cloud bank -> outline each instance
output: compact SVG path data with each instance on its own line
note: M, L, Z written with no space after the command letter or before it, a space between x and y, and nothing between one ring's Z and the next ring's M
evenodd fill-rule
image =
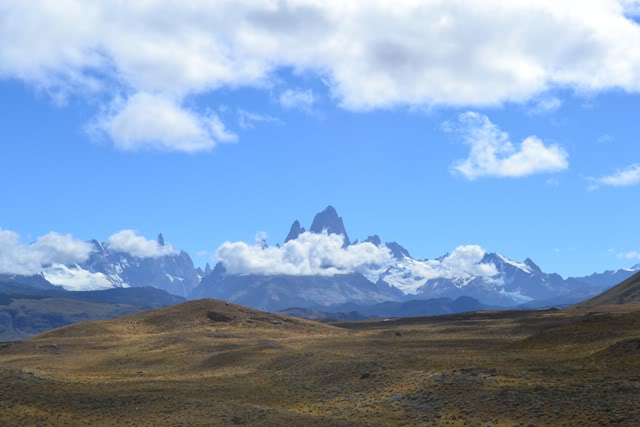
M317 234L305 232L296 239L288 241L280 247L266 246L263 239L253 244L249 244L242 242L225 242L216 250L216 258L223 263L228 272L234 274L281 275L310 276L314 275L331 276L365 271L376 265L383 265L389 263L392 259L390 251L385 247L378 247L370 243L361 243L343 247L344 241L343 236L335 234Z
M168 244L162 245L155 240L150 240L140 235L135 230L123 230L109 237L108 244L111 249L128 254L135 257L144 258L155 258L164 256L177 254L178 252L173 246Z
M326 81L332 96L342 107L356 111L399 106L482 106L531 100L553 88L568 88L582 93L616 88L637 93L640 89L640 26L628 17L638 13L638 2L626 0L539 0L470 2L463 0L398 2L389 0L294 0L280 1L258 0L131 1L33 0L5 0L0 3L0 78L19 79L58 94L124 93L124 105L104 126L117 148L136 149L143 146L186 151L209 150L216 138L206 113L190 111L184 104L188 97L227 88L247 86L269 88L279 80L274 76L282 69L313 74ZM165 123L156 121L157 130L139 129L127 120L141 115L139 102L179 125L164 136ZM536 141L529 141L530 150L540 150Z
M313 276L332 276L340 274L361 273L369 277L373 277L383 272L397 261L393 258L389 249L385 246L379 246L366 242L343 247L343 236L334 234L304 232L297 239L288 241L280 247L266 246L264 239L258 239L254 245L241 242L225 242L216 251L217 260L222 262L228 272L234 274ZM459 247L442 259L421 261L414 260L402 262L403 268L408 268L415 275L425 279L446 278L456 278L473 276L490 277L498 274L495 265L482 262L486 252L478 245L465 245Z
M0 274L32 275L40 273L45 266L58 263L71 264L85 261L89 256L93 248L91 244L75 239L69 234L63 234L51 232L38 238L34 243L28 244L21 243L18 234L12 231L0 229Z
M528 136L518 147L510 141L509 135L494 124L484 115L474 112L468 112L458 116L458 122L453 124L446 124L445 130L458 133L471 150L467 159L456 162L453 166L453 170L470 180L488 176L515 178L541 173L559 172L569 168L568 155L564 149L557 145L545 145L543 141L534 136Z

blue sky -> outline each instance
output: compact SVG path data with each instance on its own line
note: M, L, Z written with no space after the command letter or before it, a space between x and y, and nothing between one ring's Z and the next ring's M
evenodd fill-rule
M352 239L377 233L385 240L397 240L419 258L437 257L462 244L477 244L520 260L530 256L546 270L574 276L639 263L638 202L640 175L632 166L640 161L639 85L633 76L618 77L618 68L604 69L596 82L575 74L571 64L536 57L524 47L514 49L545 70L544 82L528 82L527 70L493 76L496 86L464 73L440 86L469 87L469 91L442 91L423 82L421 69L396 76L390 68L391 90L364 66L323 58L319 67L303 55L278 59L254 74L240 58L254 53L231 43L239 52L230 66L232 77L193 81L128 64L121 50L105 48L108 66L88 60L77 65L64 50L45 61L33 34L14 36L25 50L20 60L0 41L0 100L0 193L2 197L1 229L17 231L26 242L51 231L70 233L81 239L105 239L118 230L134 229L151 238L161 231L172 244L190 252L198 264L203 264L223 241L252 241L257 231L265 231L272 243L282 241L295 218L308 227L314 214L332 203L342 215ZM498 153L493 166L476 165L473 177L454 169L476 149L485 154L487 145L495 147L505 142L487 141L487 132L511 141L511 151ZM611 12L630 26L619 37L601 41L613 53L623 39L640 34L637 23ZM595 50L584 57L564 59L579 64L593 60L597 66L612 58ZM540 143L532 156L519 157L524 139L535 136ZM16 2L4 19L33 19ZM180 70L200 67L195 59L177 57L174 66ZM385 53L384 61L395 61L402 44ZM458 69L464 65L431 63L423 66ZM93 35L106 46L110 32ZM307 20L288 11L282 19ZM640 65L633 63L628 68L640 75ZM156 44L151 27L146 40ZM347 73L351 70L362 73L354 79ZM567 41L567 53L578 48ZM44 15L41 20L63 19ZM325 30L339 34L340 28Z

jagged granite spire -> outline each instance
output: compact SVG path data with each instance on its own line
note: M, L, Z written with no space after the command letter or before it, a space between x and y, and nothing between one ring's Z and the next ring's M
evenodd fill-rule
M291 240L293 240L297 239L300 235L306 231L301 225L299 221L295 220L291 227L289 232L285 240L285 243Z
M314 218L310 231L314 233L321 233L325 230L330 234L341 234L344 238L344 245L347 246L351 244L351 242L349 238L342 219L338 214L334 207L328 206L325 210L317 214Z
M392 254L395 259L402 259L406 257L410 258L411 257L409 251L405 248L396 242L386 242L385 244Z
M163 233L159 233L157 237L157 242L160 246L164 246L165 244L164 238L162 234Z
M205 269L204 270L204 274L205 276L209 275L212 271L212 270L209 263L206 263Z

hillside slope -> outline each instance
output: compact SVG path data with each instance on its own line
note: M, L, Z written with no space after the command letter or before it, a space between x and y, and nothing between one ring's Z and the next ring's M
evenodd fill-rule
M0 343L0 425L187 426L416 426L599 426L603 425L640 426L640 400L638 389L640 378L640 311L629 305L607 306L607 310L583 309L468 313L436 317L342 323L329 325L267 313L219 301L201 300L106 321L80 323L43 334L31 340L14 343Z
M133 313L143 310L163 307L180 303L185 300L156 288L119 288L97 291L70 292L55 286L32 286L22 283L0 281L0 341L10 341L24 339L49 330L70 324L85 321L108 319Z
M612 288L592 299L580 304L580 306L586 307L603 305L618 304L640 304L640 272L616 286Z

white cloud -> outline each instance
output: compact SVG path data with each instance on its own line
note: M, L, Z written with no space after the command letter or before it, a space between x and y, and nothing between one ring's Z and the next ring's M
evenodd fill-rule
M236 134L227 130L224 124L216 114L212 114L209 118L209 126L211 134L217 141L225 143L236 142L238 138Z
M125 100L119 100L115 102L109 112L98 118L92 126L92 130L105 133L117 148L127 151L132 151L151 148L171 151L194 152L211 150L219 142L234 142L238 137L227 130L217 115L202 116L185 108L166 96L146 93L138 93Z
M228 272L235 274L279 275L298 275L302 276L317 275L330 276L364 271L375 265L383 265L391 261L392 257L389 250L385 247L378 247L370 243L361 243L343 247L344 240L341 235L333 234L316 234L307 232L300 235L298 239L288 241L280 247L269 247L262 244L264 235L256 236L260 241L253 245L242 242L226 242L219 247L216 252L216 259L223 263Z
M316 97L314 95L312 90L301 90L287 89L280 95L279 100L281 106L288 109L297 109L305 111L310 111L316 101Z
M458 247L449 255L440 262L443 270L450 273L454 277L463 275L478 276L495 276L498 272L494 264L486 263L481 263L486 253L482 247L475 245L464 245Z
M475 245L463 245L458 247L445 257L440 259L421 261L409 264L408 266L414 275L421 277L427 280L443 278L449 279L474 276L479 277L492 277L499 274L494 264L482 262L486 252L481 246Z
M611 175L594 178L588 178L589 183L588 190L596 190L602 186L625 187L640 185L640 164L634 164L618 170Z
M0 274L32 275L40 273L45 266L56 263L76 263L85 261L89 256L92 250L91 244L75 239L71 235L52 232L38 238L34 243L28 244L21 243L18 234L12 231L0 229Z
M87 242L75 239L71 234L63 234L52 232L38 238L35 243L29 246L36 251L42 253L44 264L59 263L75 263L84 261L88 258L93 249L92 245Z
M517 147L511 142L508 134L500 129L485 116L475 112L467 112L459 116L457 124L446 124L445 130L459 133L466 144L470 146L471 150L468 158L457 162L453 165L453 170L470 180L486 176L516 178L541 173L559 172L568 168L568 155L565 150L557 145L546 145L537 136L529 136Z
M378 247L370 243L358 243L343 248L343 236L335 234L317 234L305 232L297 239L289 241L279 247L270 247L263 244L265 236L258 234L255 245L242 242L225 242L216 250L216 259L223 263L228 272L234 274L287 275L309 276L313 275L330 276L358 272L372 277L384 271L395 262L388 248L384 246ZM414 274L425 279L467 277L471 276L490 277L499 274L494 264L482 262L486 252L478 245L464 245L457 248L450 254L439 260L413 261L405 266Z
M110 248L117 251L126 253L134 257L147 258L153 258L177 254L177 250L172 246L168 244L162 245L155 240L149 240L138 234L133 230L123 230L109 237L108 242Z
M640 26L627 17L638 12L638 2L625 0L538 0L470 2L466 0L432 1L291 0L285 1L250 0L190 1L111 1L5 0L0 3L0 77L17 78L51 90L76 92L119 89L132 93L160 93L178 100L226 87L269 86L275 72L285 69L298 73L311 72L328 82L333 96L344 107L357 110L399 106L431 106L438 105L475 106L527 101L555 87L591 92L614 88L636 92L640 90Z

